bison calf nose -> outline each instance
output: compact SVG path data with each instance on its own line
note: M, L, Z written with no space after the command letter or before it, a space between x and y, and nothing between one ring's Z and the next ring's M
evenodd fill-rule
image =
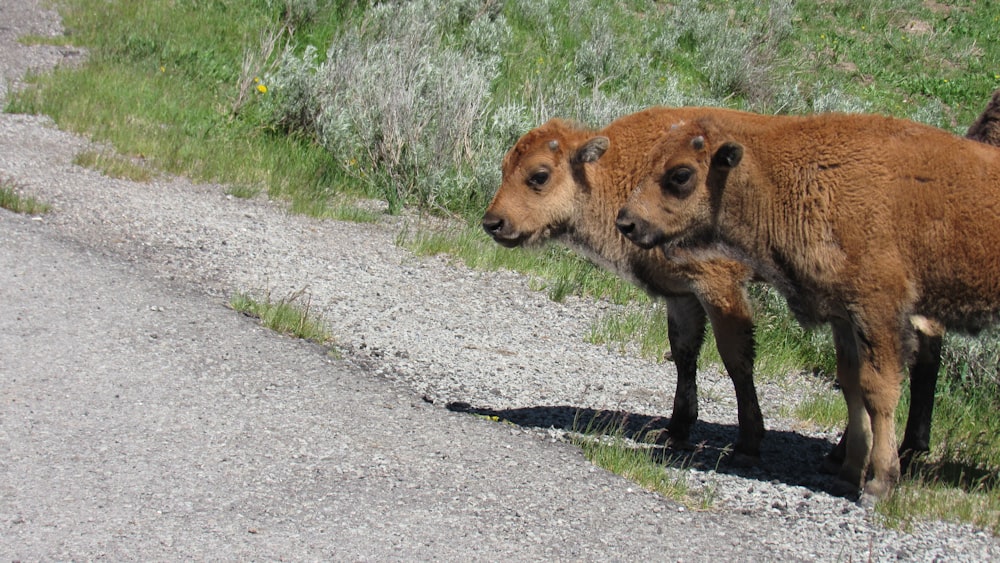
M625 236L631 240L635 235L636 229L636 223L630 216L626 209L622 208L619 212L615 223L618 230Z
M502 230L504 222L503 219L492 214L488 213L482 218L482 226L488 235L495 236Z

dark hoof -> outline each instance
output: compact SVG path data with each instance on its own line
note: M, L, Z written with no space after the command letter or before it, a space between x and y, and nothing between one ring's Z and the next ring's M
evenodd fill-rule
M685 440L670 438L663 444L665 447L676 450L689 451L693 451L697 449L697 446L685 439Z
M732 467L745 468L759 466L761 459L759 455L754 455L736 451L735 451L724 457L723 462Z
M857 484L853 484L838 478L832 480L828 490L829 493L833 495L849 499L858 499L861 491Z
M927 454L928 454L928 450L914 450L908 449L899 451L900 466L902 474L910 474L915 469L919 467L919 460Z

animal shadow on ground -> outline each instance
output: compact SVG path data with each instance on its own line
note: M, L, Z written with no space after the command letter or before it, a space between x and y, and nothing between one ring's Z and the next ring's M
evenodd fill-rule
M690 443L682 447L662 446L644 447L654 461L673 468L709 470L762 482L778 482L856 500L858 493L846 491L844 485L833 475L822 470L824 457L834 447L837 436L827 438L810 436L794 431L768 430L761 447L761 459L752 465L732 462L732 439L738 434L736 424L721 424L698 420L692 429ZM665 432L669 424L669 417L653 416L622 411L600 410L570 406L542 406L502 409L476 407L464 402L449 402L445 407L451 411L493 418L527 428L547 429L552 428L565 431L623 437L644 444L653 442L659 432ZM926 463L918 457L911 468L911 475L922 475L947 485L970 491L981 486L996 487L1000 478L996 473L959 463Z
M710 470L765 482L776 481L838 495L842 488L834 477L819 471L823 458L835 445L833 441L789 431L768 430L761 448L761 459L754 465L733 462L730 457L733 439L738 433L735 425L699 421L692 428L690 443L681 447L665 446L647 447L653 460L671 467ZM552 428L565 431L624 437L639 443L654 442L656 434L666 431L670 418L620 411L600 410L570 406L542 406L502 409L476 407L463 402L452 402L445 405L448 410L487 417L493 417L523 427L547 429Z

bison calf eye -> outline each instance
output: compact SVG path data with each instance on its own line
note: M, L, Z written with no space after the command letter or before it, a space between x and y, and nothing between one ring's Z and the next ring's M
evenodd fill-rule
M683 198L691 194L694 188L694 179L695 173L691 168L685 167L679 167L667 171L662 178L661 183L663 190L674 196Z
M670 174L670 182L675 185L678 185L686 183L689 181L692 175L692 171L687 168L674 169Z
M528 178L527 182L529 186L536 189L541 187L549 180L550 174L547 170L541 170L534 173Z

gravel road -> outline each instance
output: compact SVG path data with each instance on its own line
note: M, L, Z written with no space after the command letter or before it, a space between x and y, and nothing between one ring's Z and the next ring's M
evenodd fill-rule
M704 447L683 462L690 487L715 500L708 510L691 510L592 466L564 438L567 429L600 413L628 416L629 425L661 425L671 409L675 373L671 364L657 364L583 341L590 324L617 307L606 302L572 298L554 304L514 272L475 272L441 257L419 258L394 244L400 230L424 227L417 218L388 218L373 226L291 216L282 203L227 197L224 187L165 177L144 184L114 179L72 164L73 156L94 146L86 139L60 131L46 117L0 114L0 176L54 207L43 217L28 218L0 210L0 554L10 560L90 559L583 560L1000 560L999 539L966 525L924 521L905 531L886 528L875 514L830 493L832 480L816 472L819 459L837 438L781 416L819 382L808 379L758 385L767 428L761 465L747 469L717 464L720 454L736 436L736 407L730 380L712 368L699 374L701 415L691 439ZM0 0L0 99L27 72L78 62L84 55L77 49L21 46L18 36L61 34L59 17L36 0ZM224 306L236 290L282 297L301 291L328 325L344 358L334 359L318 346L272 335ZM462 411L499 417L501 424Z

